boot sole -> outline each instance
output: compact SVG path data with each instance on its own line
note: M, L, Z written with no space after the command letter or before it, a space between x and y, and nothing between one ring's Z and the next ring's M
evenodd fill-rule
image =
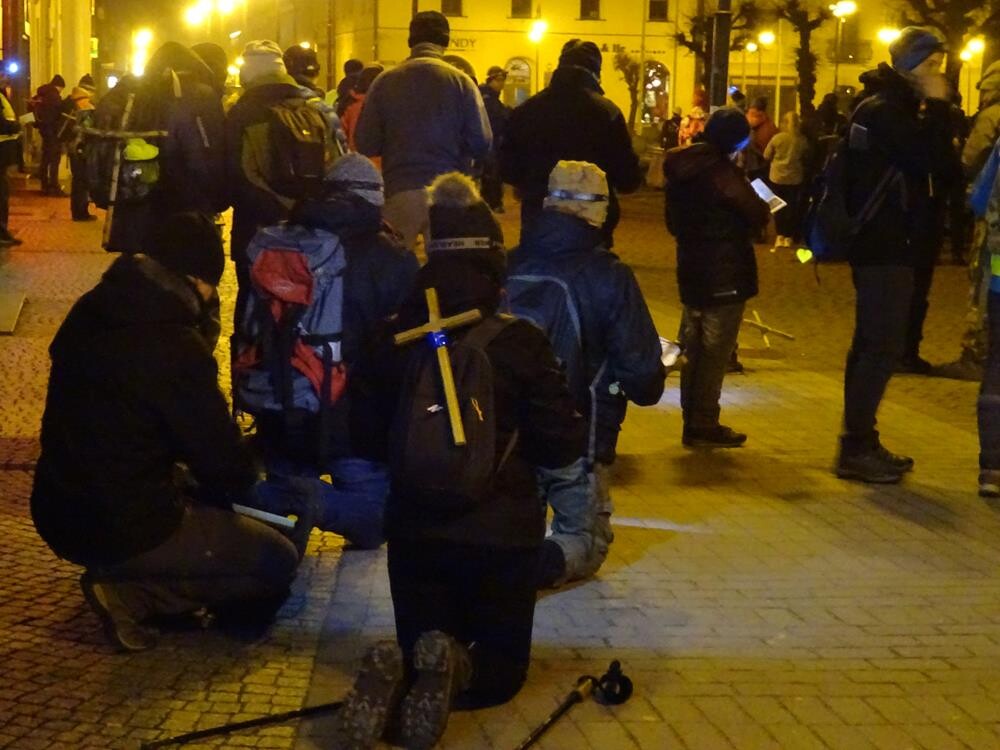
M903 473L890 473L874 475L861 472L855 470L838 468L835 473L838 478L842 479L859 481L872 484L892 484L899 483L903 477Z
M375 645L365 656L356 678L354 687L348 695L343 706L337 713L333 746L339 750L368 750L375 747L384 734L395 713L402 692L404 671L402 652L394 642Z
M451 657L451 639L442 633L434 632L422 635L415 645L413 661L418 678L403 701L401 709L401 740L407 750L429 750L435 746L445 731L449 718L455 673L455 666Z
M743 446L747 440L736 442L718 442L706 440L694 439L681 440L684 446L690 448L738 448Z

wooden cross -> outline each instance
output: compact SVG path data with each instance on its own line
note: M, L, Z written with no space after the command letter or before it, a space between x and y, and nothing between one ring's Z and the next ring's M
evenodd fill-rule
M436 289L430 288L425 290L428 312L428 323L395 335L394 342L397 346L407 344L426 336L436 351L454 443L458 446L466 445L466 441L453 374L447 350L446 331L478 322L482 317L480 310L470 310L445 318L441 317Z

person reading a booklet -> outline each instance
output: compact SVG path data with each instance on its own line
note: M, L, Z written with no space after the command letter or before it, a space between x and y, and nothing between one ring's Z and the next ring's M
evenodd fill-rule
M254 487L258 474L250 449L244 444L217 383L217 365L203 332L208 303L223 273L224 257L220 235L210 219L198 213L164 216L144 243L146 254L124 255L114 261L99 283L76 302L56 334L50 349L52 365L41 431L41 449L30 503L35 529L56 555L86 568L80 580L84 596L101 621L109 641L121 651L140 651L155 645L155 633L144 625L153 616L189 614L205 608L218 615L238 608L242 617L258 615L269 619L286 596L300 557L291 541L263 523L234 513L231 505L242 500Z

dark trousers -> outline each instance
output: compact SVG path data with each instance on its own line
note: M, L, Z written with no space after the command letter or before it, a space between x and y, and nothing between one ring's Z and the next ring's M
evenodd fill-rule
M727 366L736 344L745 306L742 301L718 306L703 308L684 307L681 326L681 338L687 360L681 371L681 403L685 429L708 429L718 425L720 412L719 400Z
M60 188L59 179L59 169L62 152L62 145L58 138L55 134L48 135L42 134L41 162L40 167L41 186L43 191L56 190Z
M904 357L915 358L919 355L919 349L923 334L923 328L929 308L929 298L937 257L937 250L940 242L938 238L931 247L925 250L921 257L918 257L914 270L912 299L910 303L903 355Z
M69 161L71 172L71 193L70 200L71 216L76 219L85 218L89 213L89 193L86 172L86 160L82 155L70 154Z
M500 176L499 163L495 154L491 153L484 161L481 182L481 190L483 199L491 209L496 210L503 209L503 183Z
M844 433L842 437L842 450L849 455L877 448L876 413L896 364L903 352L914 283L914 269L901 266L854 266L852 272L856 295L856 318L854 335L847 359L844 384Z
M980 444L980 469L996 471L1000 470L1000 293L991 290L987 297L988 352L985 371L979 394L977 405L978 428Z
M187 506L179 529L158 547L118 564L91 570L97 580L112 583L115 591L138 620L158 615L180 615L204 608L214 609L257 602L276 608L286 596L298 563L298 553L290 541L267 525L223 509L204 506Z
M398 642L409 662L416 641L422 633L433 630L445 632L471 648L473 674L470 686L457 700L460 707L476 708L505 703L520 691L528 670L536 595L535 585L538 560L538 548L506 548L484 547L440 541L389 540L388 549L388 569Z
M784 185L772 183L770 185L774 193L788 204L785 207L775 213L774 217L776 232L779 236L789 237L798 241L802 222L801 217L800 198L802 191L802 185Z

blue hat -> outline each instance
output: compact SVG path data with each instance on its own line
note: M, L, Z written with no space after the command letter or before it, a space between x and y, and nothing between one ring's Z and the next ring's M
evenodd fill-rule
M940 38L931 30L920 27L911 26L903 29L898 37L889 47L892 65L897 70L903 72L910 72L934 53L944 51L944 45Z

